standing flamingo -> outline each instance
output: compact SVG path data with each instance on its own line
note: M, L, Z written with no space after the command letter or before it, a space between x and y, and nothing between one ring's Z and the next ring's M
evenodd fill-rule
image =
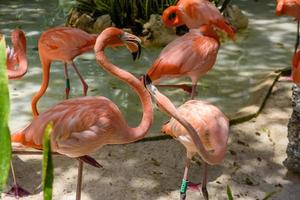
M66 100L61 102L34 118L30 125L21 131L12 135L12 142L35 148L41 149L44 129L49 122L53 122L53 130L51 134L51 143L52 151L71 157L76 158L84 156L96 151L106 144L123 144L130 143L143 138L148 131L152 123L153 114L151 97L141 82L131 74L110 63L104 53L104 49L109 46L121 46L126 45L128 49L132 52L134 59L140 56L140 38L116 28L111 27L104 30L98 37L94 48L96 55L96 59L99 65L112 74L132 87L138 95L141 101L143 109L143 116L139 125L134 128L128 126L121 112L115 104L107 98L99 96L97 97L83 97ZM81 179L77 184L81 186Z
M26 53L26 39L25 35L23 31L19 29L16 29L11 33L12 47L13 48L7 47L6 54L7 52L7 58L6 62L7 66L7 70L8 78L11 79L17 79L25 75L27 71L28 63ZM16 65L18 65L17 69Z
M215 32L212 26L203 25L200 29L192 29L184 35L176 39L167 45L162 51L159 56L151 67L147 72L147 74L153 81L157 82L161 79L172 77L190 76L192 82L192 91L191 98L193 99L195 96L197 83L200 77L207 73L213 66L216 60L220 44L218 35Z
M300 50L298 50L294 55L292 61L292 79L294 83L299 84L300 84Z
M171 27L176 26L180 26L185 24L189 29L196 29L203 25L212 25L226 32L233 40L235 36L235 31L225 20L218 9L210 2L207 0L179 0L175 6L171 6L164 10L162 17L162 19L165 25Z
M297 22L297 36L295 46L295 52L294 50L295 54L297 50L299 45L299 40L300 36L299 34L300 8L300 0L277 0L276 14L278 15L278 16L283 14L286 15L294 17Z
M173 118L166 124L162 128L162 132L172 136L185 146L187 152L187 156L185 169L180 192L181 192L181 199L184 200L186 197L186 191L188 183L188 172L191 160L194 155L198 153L204 161L204 174L201 186L203 195L206 200L208 200L208 193L206 188L207 182L207 164L215 165L216 164L220 164L224 158L226 149L229 132L229 122L225 115L216 107L205 101L191 100L186 102L177 109L175 107L169 99L158 91L154 85L152 85L151 80L147 75L145 81L146 87L159 108L163 112L164 112ZM197 186L195 183L190 186ZM197 142L200 138L201 142Z
M97 36L89 34L79 29L67 27L57 27L48 30L42 34L38 42L38 46L40 59L42 64L43 73L42 82L40 89L33 98L31 103L33 115L36 116L38 115L37 104L39 100L45 92L48 86L50 74L50 66L53 61L60 61L64 63L64 70L66 82L66 90L65 88L66 99L70 98L69 97L70 87L70 82L68 74L67 64L71 63L75 71L78 75L82 83L84 95L86 96L88 88L87 84L81 75L73 61L74 58L79 55L93 49Z

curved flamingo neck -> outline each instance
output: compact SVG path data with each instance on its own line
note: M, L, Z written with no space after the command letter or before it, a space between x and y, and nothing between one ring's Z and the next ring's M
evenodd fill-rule
M205 36L213 38L219 43L220 43L220 41L219 37L212 26L208 25L202 25L200 28L200 32Z
M163 22L166 26L171 27L183 25L183 23L180 17L180 12L178 8L178 6L171 6L169 7L163 12L162 19ZM174 16L174 17L172 20L171 17L173 14Z
M154 98L156 99L157 103L162 110L163 111L171 117L172 117L178 121L181 125L185 127L193 141L197 149L203 160L209 164L213 165L218 164L223 160L225 154L226 146L226 145L220 147L217 145L213 146L214 152L212 153L207 151L204 147L198 135L198 134L191 124L184 119L173 104L167 97L162 94L157 90L155 95Z
M134 128L128 127L128 131L124 131L124 133L127 132L126 140L128 140L123 142L132 142L140 139L144 137L148 131L152 123L153 115L152 104L151 97L140 81L138 79L128 72L119 68L111 63L105 55L104 53L104 49L107 45L98 37L96 44L94 49L96 54L96 59L99 65L100 65L107 71L119 79L123 81L132 87L138 95L142 104L143 112L143 116L141 121L139 125Z
M10 55L8 58L7 63L10 63L14 65L16 64L14 59L15 59L19 66L18 67L15 71L14 69L14 66L9 66L7 71L9 80L10 79L16 79L22 77L27 72L28 64L26 53L26 39L25 35L21 30L17 29L13 31L11 35L12 37L13 51L13 55Z
M40 59L42 66L43 73L42 74L42 82L41 86L39 90L34 96L32 99L31 103L32 111L33 116L36 117L40 114L39 113L37 109L37 104L38 102L41 97L45 92L48 86L49 82L50 73L50 69L51 61L45 58L43 54L40 51L39 53Z

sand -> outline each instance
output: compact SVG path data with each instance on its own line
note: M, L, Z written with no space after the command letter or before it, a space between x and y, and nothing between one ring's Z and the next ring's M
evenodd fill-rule
M212 200L226 199L226 186L230 185L235 199L251 200L262 199L271 192L276 192L271 199L280 200L295 200L300 198L300 176L289 172L285 169L282 163L286 156L285 152L287 144L287 123L291 113L291 91L292 83L280 81L274 87L271 94L259 116L249 121L231 127L228 149L225 160L221 165L209 167L209 176L208 191ZM151 199L160 200L179 199L179 189L184 168L185 156L185 149L180 143L174 140L155 141L143 142L125 145L107 145L93 156L105 167L98 169L85 165L84 169L82 199L87 200L103 199L108 200L131 199ZM18 180L21 185L33 194L28 197L23 200L42 199L41 182L41 155L33 156L24 155L20 156L14 156L13 161L15 165ZM54 156L55 174L53 199L75 199L77 167L77 161L63 156ZM193 162L190 172L190 180L196 182L201 182L202 173L201 158L196 158ZM203 199L199 191L188 191L187 199ZM8 200L12 198L3 195L3 199Z

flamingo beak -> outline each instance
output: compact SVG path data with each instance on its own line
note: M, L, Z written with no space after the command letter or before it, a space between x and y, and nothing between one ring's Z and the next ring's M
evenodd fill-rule
M141 40L136 36L132 34L125 32L122 36L122 40L125 42L126 46L131 53L134 61L139 58L140 58L141 52Z
M143 76L144 85L151 96L154 102L156 102L156 93L157 89L152 83L152 81L148 75L147 74Z

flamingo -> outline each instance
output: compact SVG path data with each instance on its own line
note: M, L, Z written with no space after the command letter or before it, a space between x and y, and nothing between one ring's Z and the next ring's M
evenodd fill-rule
M295 49L294 53L296 53L297 50L299 45L299 36L300 38L299 31L300 11L300 0L277 0L276 14L278 15L278 16L283 14L286 15L294 17L297 22L297 36L295 45Z
M171 27L176 26L180 26L185 24L189 29L196 29L203 25L212 25L224 31L233 39L235 38L235 31L225 20L218 9L210 2L207 0L179 0L175 6L171 6L164 10L162 17L163 23L167 26Z
M226 116L215 106L205 101L194 100L190 100L186 102L177 109L167 97L160 93L152 83L151 79L146 74L145 82L145 86L161 111L164 112L172 118L167 124L163 125L162 130L163 133L170 135L183 144L186 149L187 153L186 163L180 193L180 199L184 200L186 197L186 191L188 184L198 188L198 184L188 183L188 172L192 157L198 153L204 161L204 174L201 186L202 192L205 199L208 200L208 193L206 188L207 182L207 170L208 164L213 165L220 164L224 158L226 150L229 132L229 122ZM197 142L200 138L201 142Z
M65 94L67 99L69 98L70 86L70 82L68 74L67 64L70 63L79 77L82 83L84 96L87 94L88 86L78 70L73 60L77 56L93 49L97 36L93 34L89 34L79 29L67 27L57 27L48 30L42 34L38 42L38 49L43 71L42 83L40 88L33 98L31 104L32 108L33 116L37 116L39 114L37 110L37 104L39 100L46 91L49 82L51 62L56 61L60 61L64 63L64 70L66 82Z
M190 29L190 31L184 35L176 39L167 45L162 51L149 70L148 68L147 75L156 83L163 79L173 77L189 76L192 82L192 86L191 99L194 99L196 93L196 89L197 83L200 77L207 73L213 66L216 60L220 44L218 35L215 32L212 26L204 25L199 29Z
M300 84L300 50L298 50L294 55L292 61L292 79L294 83L299 84Z
M23 31L19 29L15 29L11 34L11 38L13 47L11 48L8 46L6 50L7 58L6 62L8 78L11 79L17 79L25 75L27 71L28 63L26 53L26 39L25 35ZM18 68L15 68L16 65L19 65Z
M111 27L104 30L98 37L94 49L96 56L97 63L113 75L131 86L138 95L141 101L143 109L143 114L141 122L138 126L133 128L128 126L119 108L113 102L106 98L101 96L93 97L82 97L65 100L52 107L34 118L32 122L23 130L12 135L12 141L14 145L22 145L31 147L41 149L44 129L49 122L53 122L53 130L50 136L52 151L74 158L84 158L91 159L84 156L98 150L106 144L124 144L133 142L143 138L148 131L152 123L153 114L151 97L143 85L138 79L128 72L117 67L110 62L104 53L104 49L109 46L116 47L125 45L132 53L134 59L139 57L140 53L140 38L116 28ZM81 186L81 180L78 179L78 185ZM81 199L79 194L76 199Z

